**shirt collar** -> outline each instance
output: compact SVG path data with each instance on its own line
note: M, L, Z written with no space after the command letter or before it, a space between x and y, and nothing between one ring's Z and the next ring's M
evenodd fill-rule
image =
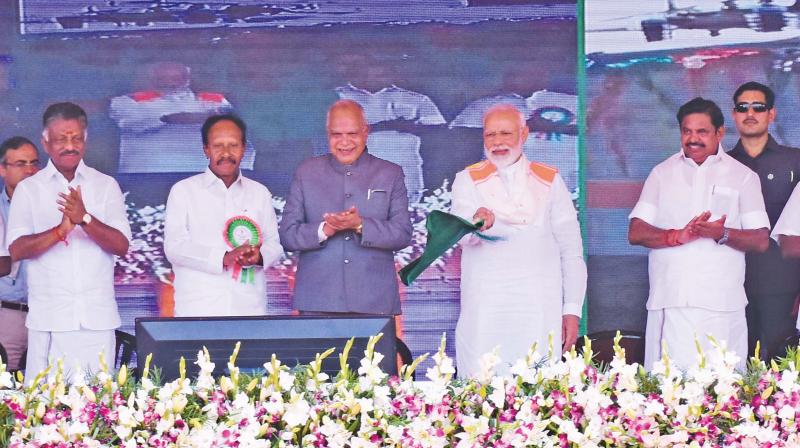
M57 169L54 165L51 158L45 167L42 171L47 178L51 178L57 176L55 175L61 176L62 179L67 180ZM74 174L76 179L79 177L84 178L86 177L88 167L87 167L81 158Z
M776 140L768 133L768 139L765 145L763 151L756 157L759 157L763 154L769 151L772 151L780 147ZM750 157L743 145L740 138L735 146L730 152L731 155L745 155L748 157Z
M502 168L498 168L498 172L500 176L509 179L515 178L517 174L523 171L529 164L527 159L524 154L521 154L520 158L512 164L506 167Z
M727 155L726 154L720 142L716 154L712 154L706 158L702 165L698 165L690 158L685 155L683 148L680 149L679 156L682 160L694 167L698 167L707 166L716 163L722 159L723 155Z
M203 184L206 188L212 186L215 182L219 182L224 186L223 181L213 173L210 169L207 165L203 173ZM237 178L231 185L231 187L237 184L241 183L243 176L240 168Z
M529 165L529 163L524 153L521 153L520 157L517 161L505 168L503 169L510 169L508 170L518 171L522 170Z

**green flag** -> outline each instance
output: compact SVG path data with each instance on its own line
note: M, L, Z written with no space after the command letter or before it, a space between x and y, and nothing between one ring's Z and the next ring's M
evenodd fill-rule
M434 210L427 217L426 228L428 232L426 246L421 256L408 264L399 271L401 281L408 286L429 266L438 258L454 245L464 236L470 233L474 233L483 239L492 240L497 240L498 238L484 235L478 232L483 221L473 224L457 216L438 210Z

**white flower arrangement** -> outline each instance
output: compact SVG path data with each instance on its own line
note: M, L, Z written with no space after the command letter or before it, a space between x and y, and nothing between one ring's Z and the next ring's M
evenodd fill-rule
M53 376L43 371L25 386L21 378L13 378L0 363L0 446L14 448L109 447L386 447L506 447L529 446L557 447L666 446L691 447L799 447L800 387L798 380L800 357L796 350L768 365L753 357L744 373L734 371L735 358L720 345L708 354L699 353L699 364L683 372L675 368L666 355L649 374L639 365L625 363L625 351L616 344L613 362L600 367L591 360L591 346L587 343L581 353L567 352L564 360L540 357L534 348L514 366L510 377L491 374L494 354L488 360L484 379L454 379L453 361L445 355L444 338L423 383L410 379L421 358L402 368L399 376L389 377L377 367L383 355L374 351L376 339L370 342L356 371L346 364L350 343L339 357L341 372L333 379L320 372L321 361L332 354L332 349L320 355L311 364L290 369L273 357L264 364L264 375L246 376L235 365L238 347L228 361L228 376L212 377L214 366L206 350L198 352L196 363L201 369L195 381L187 379L183 362L179 379L160 385L151 376L148 357L140 380L130 377L125 366L114 375L105 367L92 379L65 385L59 363Z

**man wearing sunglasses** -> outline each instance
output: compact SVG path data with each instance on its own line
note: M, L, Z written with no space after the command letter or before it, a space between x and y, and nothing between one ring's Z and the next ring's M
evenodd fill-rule
M25 324L28 309L27 300L26 261L16 262L8 275L0 278L0 343L6 352L7 358L3 360L11 370L21 369L23 365L22 357L27 347L27 331ZM0 215L4 223L8 223L8 214L13 194L19 182L35 174L39 169L39 158L37 148L28 138L16 136L7 139L0 144L0 177L3 181L3 187L0 193Z
M770 225L774 227L800 177L800 150L779 144L767 131L776 116L775 95L770 88L758 82L748 82L738 87L733 96L734 106L732 114L740 139L734 149L729 152L731 156L758 174ZM771 238L769 248L765 253L750 252L746 256L746 274L745 287L748 303L746 310L749 339L749 353L754 354L756 343L760 341L760 355L764 359L785 355L786 339L795 333L795 320L792 315L794 301L800 291L800 260L782 258L778 243Z

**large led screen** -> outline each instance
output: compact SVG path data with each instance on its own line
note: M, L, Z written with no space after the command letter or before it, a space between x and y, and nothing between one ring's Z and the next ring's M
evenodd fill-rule
M471 0L401 1L125 1L60 1L22 0L3 8L0 47L0 132L3 138L17 134L39 141L41 113L49 103L66 100L80 104L89 112L88 164L117 178L126 193L134 239L130 253L117 264L117 293L126 331L131 331L134 316L169 315L171 308L170 268L162 248L164 206L170 185L205 168L198 124L182 120L191 115L234 110L247 122L249 144L243 174L264 183L273 193L279 217L294 169L302 159L327 152L324 124L327 107L339 98L352 98L364 106L371 129L369 152L400 164L405 171L415 229L414 244L396 255L398 268L420 254L425 240L424 220L429 210L449 208L450 183L456 172L482 158L481 113L494 103L511 101L527 115L532 134L524 150L529 157L558 167L577 198L580 191L578 181L576 68L577 60L576 2L572 1ZM450 355L454 355L453 333L459 307L459 251L454 249L409 287L402 288L403 314L400 324L404 338L415 355L436 350L442 333L448 333ZM270 314L290 314L296 257L290 254L268 271L268 307Z

